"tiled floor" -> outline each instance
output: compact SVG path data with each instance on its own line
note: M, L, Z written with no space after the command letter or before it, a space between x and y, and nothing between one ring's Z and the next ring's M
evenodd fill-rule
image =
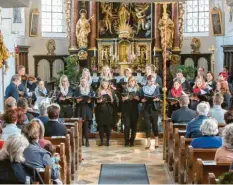
M84 160L82 164L80 169L78 178L75 183L82 184L97 184L98 182L101 164L120 164L124 163L131 164L146 164L148 176L149 176L150 184L167 184L171 183L170 178L164 165L164 161L162 159L162 146L156 149L155 149L153 144L149 150L145 150L143 145L138 145L132 148L130 147L125 147L122 145L113 144L112 146L108 147L99 147L92 143L90 148L83 147L83 154Z

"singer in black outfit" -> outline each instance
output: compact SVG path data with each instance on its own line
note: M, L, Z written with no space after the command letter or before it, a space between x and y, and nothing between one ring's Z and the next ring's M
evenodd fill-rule
M91 146L89 144L89 138L88 136L92 121L93 117L93 102L94 92L93 92L87 79L83 77L80 80L80 85L75 91L74 96L76 99L76 106L75 117L82 118L84 121L83 128L82 126L83 138L82 142L84 146L84 137L86 140L85 146L87 147Z
M66 75L62 75L60 79L60 83L58 91L56 98L56 102L60 105L61 109L60 114L60 118L71 118L73 115L73 93L74 93L72 88L69 83L68 77Z
M124 130L125 146L134 146L134 142L136 135L137 129L137 125L139 114L138 105L140 100L139 95L140 97L139 87L136 82L136 81L135 77L131 76L130 78L129 76L128 82L126 87L123 91L122 96L122 101L121 106L122 104L121 112L122 110L122 115L124 122Z

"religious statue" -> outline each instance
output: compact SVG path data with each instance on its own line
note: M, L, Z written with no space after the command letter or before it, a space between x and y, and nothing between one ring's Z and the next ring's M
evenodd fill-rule
M86 17L87 15L87 11L85 9L81 9L83 10L80 10L80 17L76 25L76 33L77 43L80 49L81 48L87 48L88 46L88 34L89 34L91 30L90 29L90 25L89 21L92 17L88 20Z
M55 52L54 51L56 50L56 46L55 41L54 39L51 39L47 41L46 46L48 52L47 55L55 55Z
M124 3L123 2L120 6L118 13L119 23L119 25L123 25L128 23L130 15L130 13L126 4Z
M105 61L104 64L105 65L109 65L110 63L110 51L109 47L104 47L103 52L103 60Z
M160 30L161 40L161 44L163 47L164 49L165 39L165 33L166 35L166 45L167 49L172 49L173 42L174 28L174 24L173 22L169 17L166 11L167 10L163 10L165 11L162 18L160 20L158 24L158 29ZM166 34L165 31L166 30ZM165 28L166 26L166 29Z
M201 43L199 38L194 37L194 39L193 37L190 45L193 51L192 52L193 54L197 54L201 52L198 50L200 49Z
M110 30L109 31L112 35L112 15L113 17L112 12L112 3L103 3L105 2L101 3L102 14L104 14L104 18L103 19L104 25L106 29L106 31Z
M9 53L7 49L4 44L2 32L1 34L1 30L0 33L0 68L4 67L2 66L5 65L5 69L4 73L6 73L7 69L9 68L7 62L8 57L9 59Z
M145 5L141 6L136 6L135 9L137 20L137 33L136 31L137 35L141 29L144 30L146 30L145 26L146 24L146 12L149 7L150 6L146 3Z

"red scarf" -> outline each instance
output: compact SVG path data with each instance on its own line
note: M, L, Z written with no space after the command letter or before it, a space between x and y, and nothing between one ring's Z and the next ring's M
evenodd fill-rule
M200 88L196 87L194 88L193 89L193 93L199 94L201 90Z
M180 97L182 94L182 88L180 85L179 89L176 90L173 86L171 90L171 95L176 98Z

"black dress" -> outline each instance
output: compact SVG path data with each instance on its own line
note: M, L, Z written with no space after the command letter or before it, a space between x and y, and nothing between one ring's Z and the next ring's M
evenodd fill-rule
M140 97L140 91L138 90L132 91L127 88L123 90L122 96L128 96L128 99L123 102L123 100L121 103L122 107L121 112L122 110L122 115L124 122L124 126L125 126L124 130L125 144L126 146L130 144L132 146L134 145L134 141L136 136L137 129L137 125L139 114L139 112L138 107L139 101L133 98L136 96ZM130 135L130 130L131 132L131 138Z
M76 104L75 117L82 118L84 120L92 120L93 116L93 101L90 103L89 103L86 101L90 98L93 99L94 95L94 93L91 88L90 91L87 95L83 94L81 94L80 88L78 88L75 90L74 97L77 98L79 97L84 99L82 101L78 103L76 101Z
M74 92L73 88L69 87L68 92L66 96L62 96L64 95L62 94L60 88L56 97L56 103L58 103L59 104L61 108L60 115L59 117L62 118L71 118L73 115L73 101L72 97L73 99ZM68 98L64 100L60 100L61 97L66 98Z

